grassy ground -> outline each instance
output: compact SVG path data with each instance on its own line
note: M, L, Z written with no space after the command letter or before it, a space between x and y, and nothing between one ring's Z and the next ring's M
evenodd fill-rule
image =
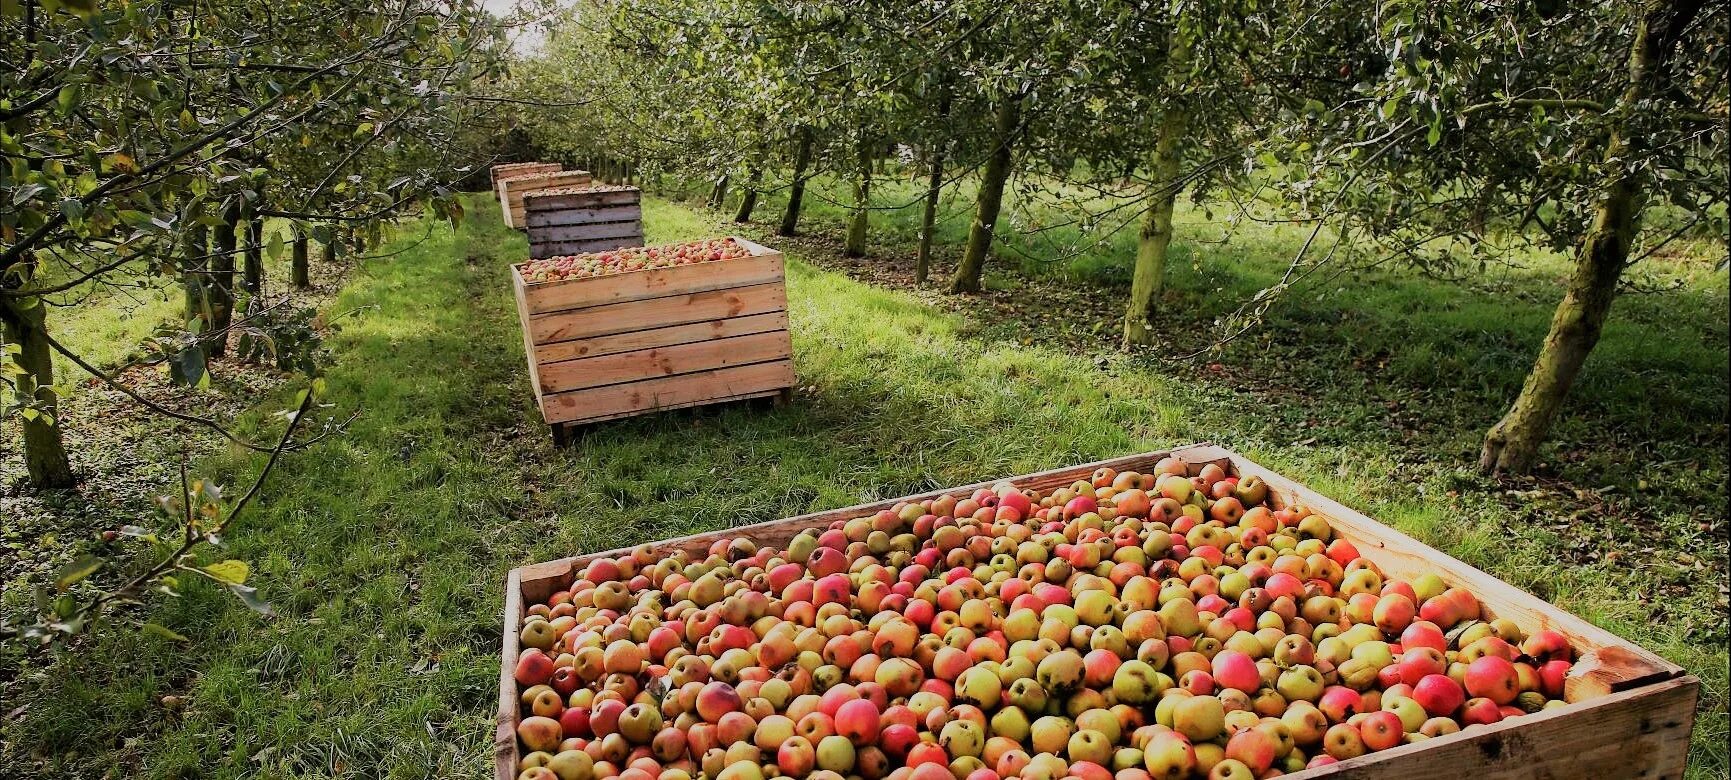
M1681 325L1625 305L1583 382L1556 452L1592 449L1534 484L1497 485L1470 475L1461 456L1520 372L1548 304L1539 272L1499 307L1492 292L1394 275L1346 293L1299 300L1272 325L1273 336L1229 350L1218 369L1102 355L1077 347L1120 297L1106 276L996 274L997 293L961 304L848 279L906 263L900 239L863 267L841 263L825 236L795 244L789 280L800 396L776 411L744 405L647 417L599 426L570 451L554 451L530 401L505 271L524 244L478 201L460 231L432 225L427 238L396 257L364 263L328 309L358 312L329 337L331 401L363 411L347 435L287 461L224 554L254 561L255 581L281 614L264 620L224 594L198 587L150 609L152 618L194 639L189 646L118 630L54 656L0 649L1 773L103 777L480 777L488 775L503 572L525 562L1198 440L1217 440L1678 661L1706 679L1692 774L1724 776L1726 722L1724 372L1724 305L1688 301ZM1169 300L1175 341L1278 261L1283 234L1221 249L1186 246L1209 261L1177 271ZM653 242L715 233L717 217L653 199L645 218ZM258 464L235 454L205 459L204 469L240 482ZM1694 281L1685 295L1723 298L1723 273ZM7 583L3 609L24 609L27 583ZM818 201L810 225L828 233L837 212ZM1627 372L1646 377L1647 395L1621 389ZM402 231L401 247L422 234L418 226Z

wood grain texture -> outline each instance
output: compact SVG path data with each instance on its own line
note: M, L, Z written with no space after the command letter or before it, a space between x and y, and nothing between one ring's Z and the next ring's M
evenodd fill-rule
M641 222L642 210L639 204L631 203L614 206L581 208L537 209L533 207L525 207L525 223L531 231L537 228L615 222ZM528 198L532 203L536 198Z
M527 326L534 343L538 345L626 332L642 329L786 310L786 289L779 283L761 284L616 303L530 316Z
M782 311L755 315L719 319L674 326L647 329L587 339L580 339L537 346L531 351L536 361L545 364L636 350L677 345L787 329L788 324L787 313Z
M655 347L588 358L545 364L538 367L540 388L544 395L638 381L646 378L687 374L721 368L790 359L792 355L790 340L786 331L782 330L664 347Z
M791 360L781 360L750 365L730 367L541 396L543 416L550 423L590 422L630 414L682 408L782 389L795 384Z
M1335 764L1288 775L1291 780L1326 778L1337 780L1381 778L1404 780L1526 780L1538 778L1597 780L1681 780L1684 776L1699 687L1699 679L1685 676L1552 710L1467 729L1452 735L1400 746Z
M540 259L643 246L645 241L641 233L623 237L576 241L551 241L530 239L530 259Z
M552 225L528 228L531 242L552 242L585 241L625 237L633 237L641 240L643 231L641 224L638 220Z
M780 252L770 252L731 260L628 272L597 277L531 284L526 292L530 313L537 314L674 295L766 284L781 284L785 277L784 258Z

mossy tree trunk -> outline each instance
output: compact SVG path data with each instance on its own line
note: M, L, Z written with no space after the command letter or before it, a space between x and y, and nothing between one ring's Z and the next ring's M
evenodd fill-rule
M916 282L924 284L929 276L931 251L934 238L935 219L940 200L947 146L946 141L940 138L931 148L929 179L923 209L914 272ZM940 99L939 118L947 120L951 103L951 96L947 88Z
M233 320L235 256L238 250L237 234L242 211L239 199L235 196L224 206L220 224L215 228L206 289L211 313L210 334L206 341L206 353L214 358L227 354L227 331Z
M323 244L321 250L321 262L325 268L332 268L337 261L340 251L340 238L337 229L333 226L328 241Z
M184 321L190 323L196 321L200 323L199 330L204 333L211 328L208 286L209 252L209 229L205 224L195 223L188 227L182 238L182 278L184 293Z
M29 484L36 489L56 489L74 486L75 479L63 441L58 415L57 396L53 389L53 370L51 349L48 343L45 320L47 308L38 299L0 299L0 324L3 328L5 342L17 346L16 362L25 375L16 378L14 386L15 401L32 409L31 414L18 414L23 442L22 448ZM22 300L32 302L27 308L21 305Z
M844 247L844 255L850 257L863 257L866 253L866 244L869 227L870 205L869 201L873 172L874 151L866 133L862 131L856 147L858 168L853 188L854 203L850 216Z
M724 207L730 182L730 174L723 173L716 181L713 187L708 200L708 207L715 209L720 209Z
M291 284L298 289L307 289L311 287L309 261L309 239L304 230L298 224L293 227L293 239L291 257Z
M759 197L759 188L762 174L761 169L753 168L750 172L747 184L742 194L742 199L733 219L735 223L744 224L749 222Z
M788 200L778 230L778 235L790 237L797 235L797 226L802 206L807 174L813 152L814 140L810 130L802 128L798 136Z
M1021 96L1009 96L998 107L994 124L995 148L984 169L977 198L976 210L964 253L949 286L951 293L976 292L980 290L985 261L995 234L995 225L1000 213L1003 193L1012 167L1014 141L1020 124Z
M1480 469L1492 473L1522 473L1530 470L1572 385L1602 333L1639 226L1644 205L1638 171L1629 162L1641 156L1633 147L1641 137L1620 127L1611 132L1604 151L1605 187L1588 232L1577 249L1574 269L1567 289L1555 312L1539 353L1520 393L1504 416L1486 434L1480 459ZM1680 36L1698 14L1702 3L1685 0L1653 6L1637 25L1631 48L1626 86L1613 112L1632 115L1664 81L1669 62Z
M1150 163L1154 191L1144 213L1139 231L1131 288L1123 324L1123 343L1125 347L1150 344L1155 340L1151 324L1156 303L1163 289L1173 229L1173 215L1182 170L1183 140L1190 123L1189 111L1183 101L1181 76L1189 70L1192 41L1181 30L1173 30L1169 41L1168 78L1168 93Z
M249 295L249 304L261 294L264 274L263 265L263 233L264 219L256 214L257 204L247 207L245 215L246 223L246 242L244 254L243 287Z

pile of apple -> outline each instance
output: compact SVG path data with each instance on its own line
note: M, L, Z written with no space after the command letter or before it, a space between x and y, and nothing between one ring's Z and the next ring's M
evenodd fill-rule
M628 185L584 184L574 186L539 189L525 194L529 197L538 197L632 191L639 188Z
M773 777L880 780L1127 780L1271 777L1559 705L1572 651L1565 637L1549 629L1527 636L1506 620L1482 621L1476 597L1429 574L1407 581L1389 578L1304 506L1270 507L1266 483L1167 458L1150 474L1104 470L1048 495L1004 485L908 504L798 534L781 550L740 538L716 542L703 558L644 548L589 564L571 587L530 608L519 639L521 780L756 780Z
M529 261L521 266L522 277L529 283L538 283L678 266L743 258L751 254L746 247L730 237L650 247L636 247L574 255L553 257Z

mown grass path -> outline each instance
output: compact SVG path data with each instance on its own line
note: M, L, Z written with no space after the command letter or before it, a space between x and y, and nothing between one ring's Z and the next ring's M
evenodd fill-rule
M531 404L506 273L525 248L480 200L464 227L405 225L397 245L420 242L400 255L362 265L330 310L359 310L331 336L330 401L364 410L347 435L284 462L258 508L233 535L231 555L253 561L255 581L280 614L263 620L226 595L198 585L153 609L153 619L194 639L188 647L121 630L52 658L6 654L19 694L0 734L0 775L92 777L481 777L489 775L502 584L506 569L522 563L1199 440L1219 441L1686 664L1708 679L1694 772L1705 778L1724 773L1726 648L1692 640L1677 625L1654 624L1617 579L1555 560L1539 537L1504 535L1512 513L1489 495L1454 493L1447 476L1414 485L1388 480L1393 451L1385 445L1291 448L1296 437L1226 387L1163 374L1143 364L1103 365L1058 350L976 338L962 317L794 260L789 278L799 395L787 409L744 405L650 416L597 427L569 451L555 451ZM651 243L716 233L709 216L651 199L646 217ZM235 454L211 465L237 483L258 463Z

